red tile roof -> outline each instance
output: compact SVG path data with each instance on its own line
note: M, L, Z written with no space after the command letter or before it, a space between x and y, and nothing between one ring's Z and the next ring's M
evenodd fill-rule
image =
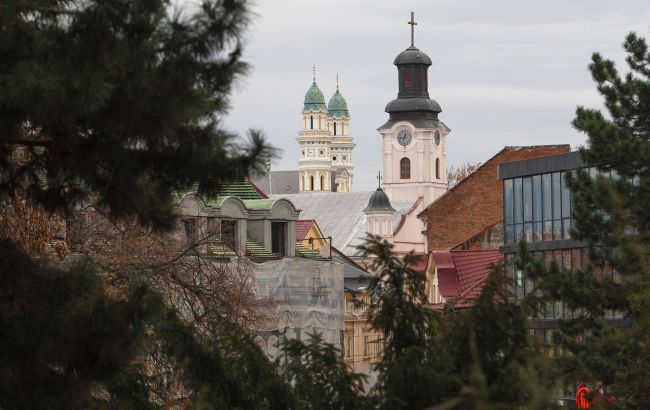
M480 295L482 288L491 271L490 266L495 263L502 263L503 257L501 253L497 250L459 250L457 251L440 251L432 252L432 256L437 270L439 290L441 295L446 298L453 297L457 298L455 305L458 307L466 307L471 306L472 300L476 298Z
M412 269L418 272L423 272L426 270L428 263L428 258L426 254L415 254L418 258L417 262L410 266Z
M296 241L299 241L304 240L311 227L315 224L315 220L311 219L307 220L300 220L296 221Z

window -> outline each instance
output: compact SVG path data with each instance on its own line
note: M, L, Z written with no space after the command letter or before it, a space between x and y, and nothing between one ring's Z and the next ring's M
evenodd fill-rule
M514 237L513 216L513 179L508 179L504 181L504 214L505 236L505 243L510 244L515 242Z
M363 356L366 357L368 357L368 346L369 344L368 340L368 336L364 336L364 352Z
M513 244L523 237L529 242L570 239L571 219L571 193L565 181L565 172L556 172L527 177L504 180L504 231L506 244Z
M197 239L197 223L196 219L192 218L190 219L184 219L182 222L184 227L185 237L188 242L195 242Z
M412 88L412 74L411 70L405 70L404 73L404 88L407 89L407 90Z
M313 129L314 127L314 120L313 116L314 115L310 116L310 128Z
M336 137L337 133L337 125L335 121L333 124L333 133Z
M310 181L310 190L313 191L314 189L314 176L312 175L309 177Z
M236 220L228 220L222 219L220 225L220 239L222 243L226 245L234 251L236 250Z
M271 229L272 253L280 255L286 255L286 222L271 222Z
M400 179L410 179L410 161L409 159L405 157L400 160Z
M436 158L435 165L435 171L436 179L440 179L440 162L439 158Z
M347 337L346 352L346 356L347 358L351 358L352 354L352 343L353 337L349 335Z
M321 175L320 178L320 186L321 190L324 190L325 186L325 180L323 175Z

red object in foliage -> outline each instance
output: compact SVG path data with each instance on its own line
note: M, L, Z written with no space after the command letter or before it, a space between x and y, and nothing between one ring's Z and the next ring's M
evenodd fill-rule
M592 404L587 396L591 393L590 392L589 388L585 386L582 382L578 387L576 394L576 404L578 408L583 409L588 409Z

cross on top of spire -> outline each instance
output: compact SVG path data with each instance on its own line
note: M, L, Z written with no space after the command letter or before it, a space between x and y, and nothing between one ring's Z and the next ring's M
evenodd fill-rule
M414 47L414 31L415 25L419 24L415 22L414 17L414 12L411 12L411 20L408 22L407 22L410 26L411 24L411 47Z
M316 83L316 68L315 63L312 68L313 80L314 83Z
M339 74L337 71L336 78L336 91L339 91Z
M378 187L381 188L381 180L383 179L381 175L381 171L378 171L377 179L378 181Z

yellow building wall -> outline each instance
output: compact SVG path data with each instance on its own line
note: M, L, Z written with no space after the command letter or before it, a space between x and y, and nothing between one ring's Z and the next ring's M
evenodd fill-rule
M315 225L312 225L305 238L302 242L305 247L312 249L312 244L309 243L309 238L321 238L322 236L321 232L317 229ZM316 250L320 249L325 243L325 239L313 239L313 249Z
M369 291L365 291L356 294L354 299L349 292L345 292L345 328L343 344L343 356L344 360L351 370L358 373L362 373L368 376L366 388L374 385L376 381L374 378L374 366L379 360L383 351L383 335L379 332L372 329L370 323L368 315L368 310L370 306L370 296Z

